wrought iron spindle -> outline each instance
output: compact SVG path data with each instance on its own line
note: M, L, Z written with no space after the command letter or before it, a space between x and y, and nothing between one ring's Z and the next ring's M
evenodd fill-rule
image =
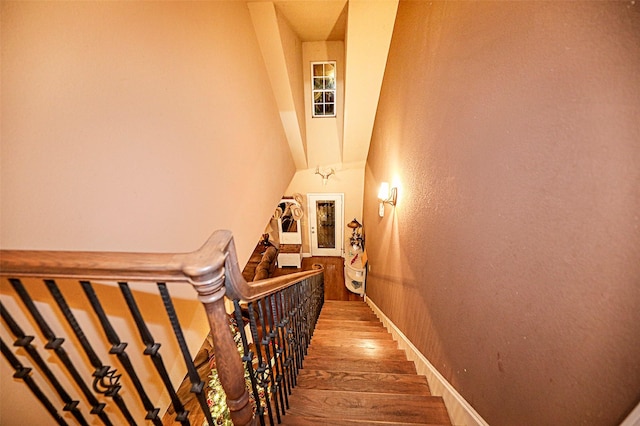
M286 338L289 350L287 360L290 366L290 373L292 385L295 387L297 384L298 364L297 357L297 345L298 347L296 328L297 330L297 319L295 315L295 306L294 299L295 287L288 287L283 293L283 297L285 302L285 307L288 318L288 323L286 331Z
M270 303L274 325L275 339L277 343L277 356L275 360L279 368L281 380L281 397L284 393L284 402L286 409L289 409L288 395L290 394L290 385L288 381L287 372L285 365L286 349L286 343L283 337L283 326L284 315L280 308L278 301L281 291L280 291L270 296Z
M169 395L176 413L175 420L186 426L190 425L188 417L188 410L185 410L183 404L177 396L159 351L161 344L155 342L143 318L127 282L119 282L118 284L137 327L138 331L143 342L146 346L143 354L150 357Z
M45 408L56 421L60 425L67 425L67 424L63 417L58 413L56 409L32 378L30 374L32 368L24 367L21 363L0 337L0 351L12 366L15 372L13 377L22 380L29 388L39 401L43 404Z
M80 281L81 286L91 305L111 346L110 354L115 354L130 378L143 405L146 411L146 415L145 419L150 420L157 426L161 426L162 424L159 414L160 409L155 407L149 398L137 374L125 349L128 344L121 341L118 335L109 320L90 282L86 281Z
M165 308L184 359L188 372L189 378L192 384L190 392L195 394L202 410L209 425L214 425L210 410L208 407L204 393L204 383L201 379L191 357L175 310L165 283L157 283Z
M122 386L119 384L121 375L116 373L116 369L111 369L110 366L103 364L91 345L84 332L73 314L59 288L54 280L44 280L45 284L49 290L79 342L94 369L94 373L93 388L96 392L112 398L129 424L134 425L136 423L124 401L119 393Z
M296 288L297 291L296 300L297 309L296 307L296 314L298 319L299 327L298 340L299 344L298 351L298 355L300 364L300 368L303 368L304 358L306 354L306 348L308 344L306 333L306 319L304 315L304 309L303 286L301 285Z
M0 315L7 325L9 329L16 339L13 346L22 347L44 375L65 404L63 411L67 411L71 413L81 426L88 426L88 424L78 407L79 401L73 400L43 359L37 349L30 343L34 340L34 336L27 336L11 315L6 309L0 301Z
M280 350L277 338L276 320L274 317L274 313L271 308L274 295L269 295L264 300L265 315L268 324L272 355L270 364L274 372L276 385L277 396L277 400L279 403L281 415L284 415L286 411L285 408L285 399L283 387L283 376L281 372L279 361L279 352Z
M99 402L84 381L75 366L62 346L64 339L56 336L33 302L30 296L19 279L10 278L9 280L12 286L36 322L42 333L48 341L44 348L54 351L76 383L89 403L92 407L91 414L97 415L101 419L104 424L109 426L112 424L107 414L104 410L106 404Z
M259 391L254 369L253 364L254 355L249 343L246 333L242 313L242 309L238 300L234 300L234 315L240 336L243 348L243 353L242 360L245 364L245 368L248 374L251 384L254 400L256 410L256 414L260 419L261 424L264 424L264 418L262 417L264 410L261 404Z
M279 329L280 337L279 337L282 344L283 351L282 354L282 362L285 379L287 386L287 394L290 395L293 387L295 386L292 375L292 369L290 354L291 349L289 345L287 331L289 324L289 317L285 305L285 296L286 288L276 294L276 299L277 307L280 313ZM287 409L289 406L287 400Z
M276 418L278 425L281 421L281 414L279 404L278 391L278 387L276 379L276 374L273 368L271 353L271 334L268 322L265 318L264 298L257 302L259 323L262 327L262 336L261 345L265 352L265 363L269 371L270 384L269 391L273 404L273 408L275 408Z
M258 321L256 321L255 309L257 303L251 302L248 305L248 312L250 328L258 362L258 368L255 370L255 374L251 377L253 383L254 379L257 386L261 387L264 393L265 403L270 425L274 424L273 412L270 400L269 386L271 373L264 358L264 354L262 352L264 332L264 327L260 321L260 324L262 328L260 335L258 332ZM264 426L264 412L260 411L262 405L257 405L258 409L257 414L259 417L262 426Z

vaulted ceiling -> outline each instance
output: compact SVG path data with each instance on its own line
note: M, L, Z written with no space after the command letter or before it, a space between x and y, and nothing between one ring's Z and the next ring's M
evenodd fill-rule
M336 154L329 157L321 157L325 162L336 163L365 162L367 155L385 66L399 0L290 0L262 1L247 2L266 65L292 155L298 170L316 167L318 160L313 153L328 151ZM336 121L339 137L334 141L308 134L315 128L308 125L311 118L305 112L305 103L312 101L305 99L303 74L307 66L302 59L302 53L305 43L336 42L344 43L344 94L342 115ZM330 142L336 146L327 146Z

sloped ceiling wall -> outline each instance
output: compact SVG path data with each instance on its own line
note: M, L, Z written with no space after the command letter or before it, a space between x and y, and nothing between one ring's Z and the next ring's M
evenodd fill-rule
M276 2L264 1L247 1L279 108L281 118L298 171L319 166L361 163L366 159L378 101L378 97L397 8L398 0L353 0L309 1L281 0ZM338 88L337 117L312 118L309 69L311 61L337 60L338 64L337 82ZM302 83L307 92L302 99ZM305 75L304 82L298 77Z

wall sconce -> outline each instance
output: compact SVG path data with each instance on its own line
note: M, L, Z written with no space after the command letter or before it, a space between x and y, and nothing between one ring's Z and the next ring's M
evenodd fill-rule
M326 185L329 177L330 176L335 173L334 169L332 167L328 173L324 174L319 171L319 167L317 166L315 173L321 176L323 181L323 185Z
M390 188L388 182L382 182L379 191L378 196L379 202L379 216L384 218L384 204L387 203L395 207L397 200L397 188L395 187Z

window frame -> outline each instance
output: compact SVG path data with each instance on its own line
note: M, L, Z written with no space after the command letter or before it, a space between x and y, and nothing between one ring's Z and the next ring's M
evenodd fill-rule
M311 64L310 85L311 83L311 108L312 118L335 118L337 114L337 66L336 61L313 61ZM324 68L325 65L329 65L333 66L333 87L326 87L326 81L328 77ZM323 65L323 71L322 75L315 75L315 65ZM333 105L333 111L328 114L325 110L326 105ZM316 106L323 105L323 109L322 113L317 113ZM323 81L321 87L317 88L316 81L322 79ZM321 98L321 102L316 102L316 95L319 94Z

